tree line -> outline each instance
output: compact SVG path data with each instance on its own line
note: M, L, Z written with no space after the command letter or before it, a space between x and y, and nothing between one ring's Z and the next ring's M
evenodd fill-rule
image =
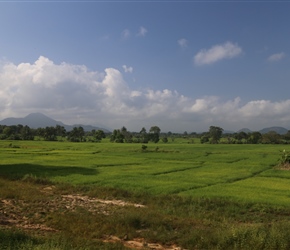
M90 138L91 141L100 141L106 136L103 130L93 130L89 132L84 131L83 127L79 126L80 127L75 127L70 131L66 131L65 127L58 125L54 126L48 126L44 128L40 128L34 129L26 125L18 125L14 125L8 126L4 125L0 125L0 140L28 140L43 139L47 141L66 140L74 142L78 142L87 141L87 138Z
M65 140L73 142L83 142L87 141L96 142L101 142L103 138L109 138L111 142L118 143L146 143L150 142L157 143L160 141L166 143L170 141L174 142L175 138L182 138L188 141L188 143L193 143L197 141L201 143L207 143L216 144L220 143L235 144L257 144L261 143L266 144L286 144L290 143L290 129L287 134L281 135L274 131L263 134L259 132L251 132L247 133L242 131L241 132L228 134L223 132L224 130L220 127L214 126L210 126L208 132L200 133L193 132L189 134L185 131L184 133L171 133L173 132L162 133L160 128L157 126L153 126L147 131L144 126L139 132L130 132L124 126L120 129L116 129L111 133L106 133L102 130L98 130L84 131L82 126L74 127L72 130L68 131L62 126L58 125L35 129L25 125L13 125L9 126L5 125L0 125L0 140L37 140L55 141L59 140L61 141Z
M289 144L290 142L290 129L286 134L282 135L281 135L274 131L270 131L266 133L262 134L262 133L256 131L247 133L243 131L235 133L228 134L228 133L223 134L223 129L219 127L214 126L210 126L209 131L201 135L200 140L201 143L211 143L215 144L217 143L240 144Z

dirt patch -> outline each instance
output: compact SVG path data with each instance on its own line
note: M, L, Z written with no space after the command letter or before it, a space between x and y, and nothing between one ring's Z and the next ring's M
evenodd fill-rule
M14 227L21 228L27 230L36 230L39 232L55 232L58 230L45 226L43 218L47 211L45 208L41 208L36 206L32 209L30 209L31 204L26 202L22 200L8 199L0 200L0 226L5 227Z
M45 210L37 209L37 211L32 213L27 202L20 200L9 199L0 200L0 226L5 227L14 227L21 228L27 230L34 230L46 232L54 232L58 231L52 228L51 228L44 225L40 218L41 216L45 214ZM35 222L39 221L40 223Z
M51 196L51 199L47 200L30 202L22 200L12 199L4 199L0 200L0 226L15 227L26 229L32 229L46 231L56 231L55 229L47 227L44 224L46 215L53 212L59 211L64 212L75 211L80 208L83 208L92 213L101 213L109 216L112 206L131 206L143 208L144 205L126 202L121 200L107 200L92 198L78 194L60 195L55 195L54 192L55 186L50 186L42 189L41 191L47 195Z
M144 205L126 202L121 200L108 200L93 198L87 197L89 196L84 196L76 194L77 195L62 195L62 198L72 205L76 205L88 208L93 207L99 207L97 204L99 203L107 205L124 206L144 207L146 207Z
M41 191L47 199L31 201L12 199L0 199L0 227L5 228L10 228L14 227L40 235L45 235L48 233L54 233L59 231L55 229L47 226L45 224L47 217L50 213L57 212L65 213L67 212L76 211L80 208L85 209L92 213L100 213L110 217L110 212L114 211L117 205L118 207L133 206L142 209L147 208L144 205L135 203L126 202L122 200L107 200L95 198L78 194L67 194L65 195L57 194L55 186L48 186L41 189ZM105 242L120 243L129 248L134 249L177 250L181 250L181 248L174 245L170 246L163 246L157 243L148 243L144 238L128 239L126 236L122 239L112 235L110 236L104 236L102 240Z
M290 163L283 163L285 164L281 164L274 168L277 168L275 169L290 171Z
M182 248L179 247L175 245L169 246L164 246L160 244L156 243L149 243L143 238L138 238L131 240L121 239L115 236L105 236L104 242L111 242L113 243L120 242L125 246L132 249L141 249L160 250L182 250ZM183 249L183 250L187 250L185 249Z

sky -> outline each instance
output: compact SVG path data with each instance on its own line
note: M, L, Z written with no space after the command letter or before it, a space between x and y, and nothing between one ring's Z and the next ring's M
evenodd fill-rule
M9 117L23 117L31 113L40 112L52 118L68 124L80 124L101 126L113 130L124 126L130 131L140 131L144 126L148 131L151 126L159 126L162 132L199 132L208 131L209 126L219 126L225 130L236 131L243 128L249 128L253 131L272 126L282 126L290 130L290 1L230 1L168 1L164 0L122 1L40 1L0 1L0 120Z

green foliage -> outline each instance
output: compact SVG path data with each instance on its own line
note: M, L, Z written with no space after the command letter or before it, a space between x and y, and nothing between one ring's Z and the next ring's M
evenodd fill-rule
M253 132L249 134L248 138L248 142L253 144L257 144L261 142L262 138L262 134L259 132Z
M210 126L209 131L210 132L208 132L211 139L211 143L215 144L219 142L221 138L223 131L223 129L219 127L215 126Z
M285 149L281 151L281 157L280 155L279 165L285 166L286 165L290 164L290 152L285 150Z
M124 135L119 128L118 130L114 130L111 136L110 140L111 142L122 143L124 142Z
M209 142L209 136L207 135L205 135L201 137L200 141L202 144L205 143Z
M83 127L79 126L80 127L74 127L73 130L68 133L68 140L72 142L81 142L85 139L84 138L85 133Z
M157 126L153 126L150 128L149 135L149 140L155 143L159 143L158 142L160 138L160 133L161 129Z
M1 230L0 228L0 245L1 249L13 250L14 249L25 249L24 246L25 246L38 243L37 242L37 241L28 235L18 230L17 231L13 230Z

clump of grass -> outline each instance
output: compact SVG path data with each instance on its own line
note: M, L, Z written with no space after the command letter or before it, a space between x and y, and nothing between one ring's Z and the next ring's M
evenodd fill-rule
M30 174L27 174L23 176L22 181L36 184L45 185L51 185L54 183L48 179L49 178L43 177L38 177L34 175Z
M103 250L125 250L126 248L120 243L105 243L101 241L81 239L79 238L73 238L69 236L63 235L55 236L51 236L47 235L46 237L35 236L31 236L28 234L18 230L11 229L7 230L0 230L0 248L7 250L25 250L29 249L36 250L52 250L50 249L59 250L69 250L73 249L82 250L92 250L96 249Z
M19 148L21 147L17 145L13 145L11 142L8 146L8 148Z
M0 245L1 249L6 249L10 250L15 249L21 249L24 245L31 244L36 244L37 242L35 239L28 235L18 230L0 230Z

